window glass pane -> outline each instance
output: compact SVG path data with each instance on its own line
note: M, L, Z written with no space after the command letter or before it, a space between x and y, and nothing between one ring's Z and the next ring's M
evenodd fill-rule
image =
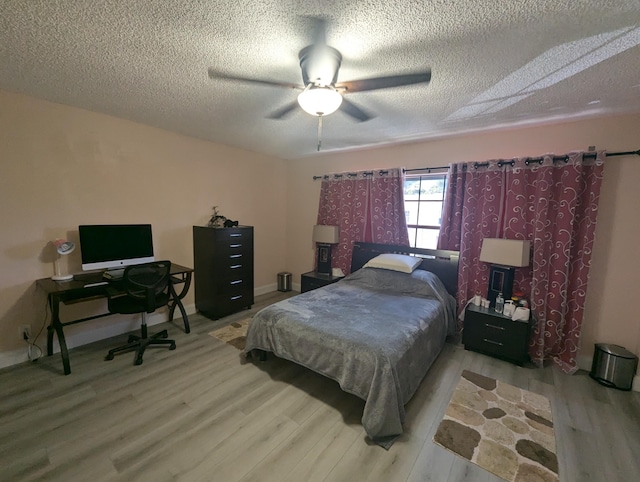
M442 200L444 196L444 180L443 176L438 178L423 178L421 184L421 189L420 200Z
M420 192L420 178L419 177L415 178L405 178L404 189L404 196L405 200L418 200Z
M405 215L407 224L417 226L409 229L409 240L411 246L429 249L436 249L441 220L446 180L446 175L438 174L421 174L423 175L406 176L404 185L405 205Z
M436 226L441 226L442 203L441 201L437 202L433 201L431 202L426 202L420 203L420 209L419 216L417 224L421 225Z
M428 249L437 249L437 243L439 234L439 230L435 229L423 229L419 228L417 231L417 237L415 247L423 248Z
M413 225L417 224L418 218L418 214L419 202L409 202L405 200L405 213L406 221L408 225Z
M416 247L416 242L415 244L416 236L416 228L408 228L409 242L411 247Z

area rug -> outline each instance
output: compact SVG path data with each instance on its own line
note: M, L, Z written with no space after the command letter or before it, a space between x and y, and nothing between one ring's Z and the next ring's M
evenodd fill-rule
M545 397L511 385L465 370L462 375L435 435L434 442L496 475L508 481L526 482L533 481L558 481L558 464L550 401Z
M248 318L237 322L233 322L223 327L209 333L209 335L219 339L224 342L240 350L244 349L246 342L246 338L247 328L252 318Z

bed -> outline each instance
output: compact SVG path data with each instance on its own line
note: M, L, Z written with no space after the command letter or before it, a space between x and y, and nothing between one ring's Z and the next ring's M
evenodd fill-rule
M410 399L441 350L448 335L453 334L455 327L455 292L457 283L458 253L454 251L431 250L367 243L355 243L351 274L336 283L283 300L267 307L256 313L248 328L245 350L246 355L269 352L301 365L337 381L343 390L365 400L362 424L369 438L387 449L403 431L404 406ZM421 262L413 272L400 272L393 269L365 266L378 261L384 253L409 255Z

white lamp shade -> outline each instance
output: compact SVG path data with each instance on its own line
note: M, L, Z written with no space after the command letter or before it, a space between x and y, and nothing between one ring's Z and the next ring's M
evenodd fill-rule
M323 225L315 225L313 228L313 241L317 243L328 244L339 244L339 226Z
M75 250L75 245L73 242L62 239L55 239L54 244L57 253L61 255L65 255L69 254Z
M298 103L305 112L315 116L321 116L328 115L336 111L340 106L342 102L342 96L336 90L331 87L326 86L311 86L298 95Z
M69 274L63 274L61 270L60 263L60 256L64 256L72 253L75 249L75 245L73 242L62 239L56 239L53 243L57 256L54 261L54 275L50 278L55 281L68 281L73 279L73 275Z
M485 238L483 241L480 256L480 261L499 265L515 267L523 267L529 265L530 241L526 240L499 239L497 238Z

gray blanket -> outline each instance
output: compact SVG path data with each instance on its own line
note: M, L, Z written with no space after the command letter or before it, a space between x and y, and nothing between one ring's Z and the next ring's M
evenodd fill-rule
M362 424L369 437L384 446L387 441L402 433L405 414L404 408L442 348L447 334L452 334L455 326L455 301L446 291L439 279L430 272L418 270L411 274L372 268L363 268L335 283L279 302L265 308L255 315L248 329L245 352L255 349L265 350L301 365L337 381L342 389L365 400Z

